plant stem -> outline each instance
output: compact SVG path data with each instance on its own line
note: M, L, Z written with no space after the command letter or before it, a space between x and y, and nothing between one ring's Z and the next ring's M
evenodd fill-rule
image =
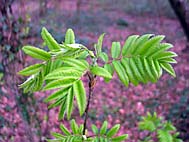
M93 94L93 90L96 83L96 76L93 75L88 72L87 74L89 78L89 85L88 83L89 87L89 93L88 97L87 104L85 111L84 126L83 131L83 135L87 134L86 133L86 130L88 117L88 113L90 104L91 98Z

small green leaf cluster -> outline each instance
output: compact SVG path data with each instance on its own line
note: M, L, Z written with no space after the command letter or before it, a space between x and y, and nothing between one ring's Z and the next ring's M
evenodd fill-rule
M152 113L148 113L147 116L141 118L143 119L139 122L139 129L144 131L144 130L149 132L149 135L144 138L141 142L153 142L152 133L155 133L157 138L159 142L183 142L182 140L178 138L179 134L180 133L176 131L176 129L171 122L165 121L160 117L158 117L156 113L150 114Z
M60 124L60 128L63 134L63 135L59 133L54 132L50 133L52 134L53 137L54 135L54 139L52 139L46 140L50 142L52 141L55 142L53 141L61 142L59 141L64 142L81 142L85 140L86 142L89 141L85 139L88 139L84 137L82 133L83 133L83 129L84 127L82 123L79 127L78 124L74 121L76 120L71 120L71 122L70 123L72 132L69 131L68 128L67 128L62 124Z
M93 123L92 128L93 133L97 136L93 137L93 142L120 142L126 140L128 138L128 134L121 135L119 136L115 136L119 130L120 128L120 124L117 124L112 127L113 128L108 129L108 122L106 121L105 120L101 127L99 131L98 129Z
M91 128L94 135L89 136L83 135L83 124L80 125L80 126L74 121L76 120L71 120L70 124L71 128L71 131L70 131L62 124L61 123L60 128L63 134L59 133L52 132L52 134L54 137L54 139L48 140L49 142L53 141L57 141L68 142L66 141L73 142L120 142L126 140L128 137L128 135L126 134L118 136L115 136L119 130L120 126L120 124L117 124L111 128L108 129L108 122L106 121L105 120L100 129L100 131L93 123Z

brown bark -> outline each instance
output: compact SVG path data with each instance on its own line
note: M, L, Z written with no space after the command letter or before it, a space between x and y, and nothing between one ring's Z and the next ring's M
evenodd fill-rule
M187 46L189 49L189 1L187 0L169 0L170 3L172 8L173 8L174 11L182 27L187 39ZM188 48L187 50L189 50Z

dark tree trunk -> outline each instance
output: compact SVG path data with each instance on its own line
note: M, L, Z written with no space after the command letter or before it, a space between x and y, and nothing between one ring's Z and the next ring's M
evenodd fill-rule
M186 36L187 40L187 46L186 44L187 49L185 50L189 50L189 1L187 0L169 0L170 3L177 17L178 18L181 25Z

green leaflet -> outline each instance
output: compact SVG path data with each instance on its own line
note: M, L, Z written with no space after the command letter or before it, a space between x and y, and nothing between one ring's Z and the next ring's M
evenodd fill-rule
M61 43L61 47L67 50L69 50L73 51L78 50L82 48L82 45L80 44L75 44L77 43L73 44L67 44L63 43L62 45Z
M105 52L101 52L99 56L104 62L108 62L109 59L107 54Z
M109 138L115 135L118 131L120 127L120 124L117 124L111 128L107 133L107 137L109 137Z
M74 97L73 90L71 87L68 91L67 100L66 104L67 102L67 110L66 108L67 112L67 117L68 121L71 117L71 116L73 109Z
M118 61L113 61L112 63L117 74L122 83L126 86L128 86L129 82L129 79L126 73L124 68L120 62Z
M159 79L159 73L156 68L155 61L151 59L148 58L148 63L151 69L151 71L153 75L156 79L156 80Z
M29 85L30 83L31 85L31 81L32 83L34 79L34 75L33 75L29 77L28 77L26 81L19 85L20 88L23 88Z
M39 72L36 76L36 80L34 84L35 84L35 88L34 86L33 91L37 91L41 90L41 89L43 85L44 77L42 72Z
M64 97L56 99L56 101L49 105L48 108L49 109L56 107L61 105L63 101L64 102L66 99L66 97Z
M71 77L64 77L66 78L62 79L55 80L49 83L45 86L43 90L49 90L59 88L64 88L68 87L72 85L75 80L76 82L76 79Z
M89 66L88 62L85 60L79 60L75 59L71 58L73 59L67 58L62 60L64 61L63 62L68 65L72 67L74 67L78 70L83 71L87 70Z
M23 69L24 70L19 71L18 74L25 76L33 75L34 74L38 72L39 72L43 65L44 64L35 64L33 65L32 65Z
M60 128L63 133L68 136L71 135L70 131L62 124L60 124Z
M94 52L90 51L85 50L79 55L78 59L81 60L79 59L84 60L90 55L91 57L92 55L90 54ZM94 56L93 55L93 57L94 57Z
M127 56L130 55L132 47L132 44L135 43L135 42L139 36L137 35L131 35L133 36L129 36L127 40L126 40L124 45L122 49L122 54L123 56Z
M168 63L160 63L160 66L171 75L174 77L176 77L175 71L174 70L172 66Z
M93 123L91 127L93 132L95 135L98 135L98 129Z
M156 59L154 62L156 70L156 72L158 73L158 77L159 79L162 74L162 68L161 68L159 63Z
M46 61L50 59L51 57L51 55L47 52L41 49L31 46L27 45L29 46L24 46L22 49L25 53L32 57L37 59Z
M134 61L139 73L140 75L141 73L141 78L142 76L141 80L143 83L147 83L149 80L149 78L145 71L142 61L142 58L133 58L133 62Z
M111 51L112 58L118 58L120 56L121 48L120 42L112 42L112 46Z
M107 130L108 122L106 121L104 121L100 130L100 135L104 135L105 134Z
M153 36L153 34L147 34L140 36L136 41L136 42L133 46L131 50L131 54L133 55L137 55L137 51L142 47L143 47L143 46L146 42L146 40L147 42L149 38Z
M153 82L153 83L157 81L157 77L156 79L154 75L153 77L153 74L148 62L148 59L144 58L142 60L144 68L146 73L149 77L149 81Z
M160 43L165 37L164 35L157 35L159 36L155 36L148 40L138 52L140 55L148 55L153 52L157 49Z
M23 88L25 93L29 92L33 92L38 91L42 88L44 78L42 73L40 72L38 73L37 73L33 75L30 76L25 82L18 86L21 88Z
M99 36L97 44L93 45L95 46L95 49L97 57L99 56L102 51L102 44L104 37L105 33L104 33Z
M96 137L92 139L94 140L91 142L99 142L98 137Z
M61 67L57 69L48 74L45 78L46 80L51 79L64 79L66 77L74 78L76 79L81 77L82 76L82 72L75 69L71 67Z
M157 131L158 137L160 142L173 142L173 139L171 135L168 131L163 130L159 130Z
M61 53L61 52L56 55L56 57L62 59L71 58L75 59L75 58L79 59L86 50L84 49L77 49L79 50L75 50L73 51L69 50L63 53Z
M68 44L75 44L75 38L74 31L72 29L68 29L66 32L65 39L65 43Z
M159 62L161 62L172 63L173 64L178 62L174 59L172 58L162 58L164 59L160 59Z
M51 60L47 61L45 65L44 66L43 70L45 79L46 80L46 84L47 84L51 81L49 80L47 80L46 77L49 73L53 72L54 70L62 67L62 61L58 59L52 61Z
M58 119L60 120L64 118L64 116L66 109L66 100L64 100L61 104L61 106L59 108L59 112Z
M150 57L157 58L159 55L160 54L169 49L173 47L173 45L168 43L160 43L156 50L155 50L148 56Z
M78 129L79 129L77 124L76 123L74 119L72 119L71 122L71 127L73 134L78 134Z
M132 69L130 61L131 60L127 58L123 58L121 61L121 64L124 68L129 79L129 81L131 81L135 86L138 85L138 81L134 72Z
M112 138L112 142L121 142L127 139L128 138L128 134L126 134Z
M33 90L33 86L35 86L34 83L35 79L35 75L31 75L33 76L28 77L26 81L18 86L21 88L23 88L24 93L31 92Z
M90 69L91 72L96 75L106 78L111 79L112 77L112 75L105 69L99 66L92 66Z
M43 101L46 102L46 103L56 99L61 98L66 96L68 91L68 88L65 88L61 89L55 92L49 96Z
M76 98L80 114L81 117L83 114L84 114L86 106L86 94L84 86L82 81L80 80L76 81L73 85L73 91Z
M84 125L82 124L79 126L78 133L82 135L83 133Z
M50 59L49 61L47 61L45 65L43 67L44 76L45 76L49 73L50 73L53 67L54 61L53 63Z
M60 47L56 41L52 36L47 30L44 26L42 29L41 35L46 44L50 50L53 50L60 49Z
M176 126L175 128L171 122L165 122L164 130L169 131L176 131Z
M104 70L105 68L113 77L114 71L113 66L110 64L105 64L104 66ZM105 78L105 82L108 82L112 79L107 78Z
M104 137L98 137L98 142L108 142L108 139Z
M51 135L55 137L56 138L64 139L66 137L61 134L55 132L51 132Z
M156 56L153 58L159 59L159 60L162 59L167 58L176 57L178 55L175 53L170 51L166 51L161 53L157 56L158 57L156 58Z
M138 81L143 82L144 82L144 80L136 64L135 63L135 59L134 58L130 58L130 67L132 71L134 76Z

